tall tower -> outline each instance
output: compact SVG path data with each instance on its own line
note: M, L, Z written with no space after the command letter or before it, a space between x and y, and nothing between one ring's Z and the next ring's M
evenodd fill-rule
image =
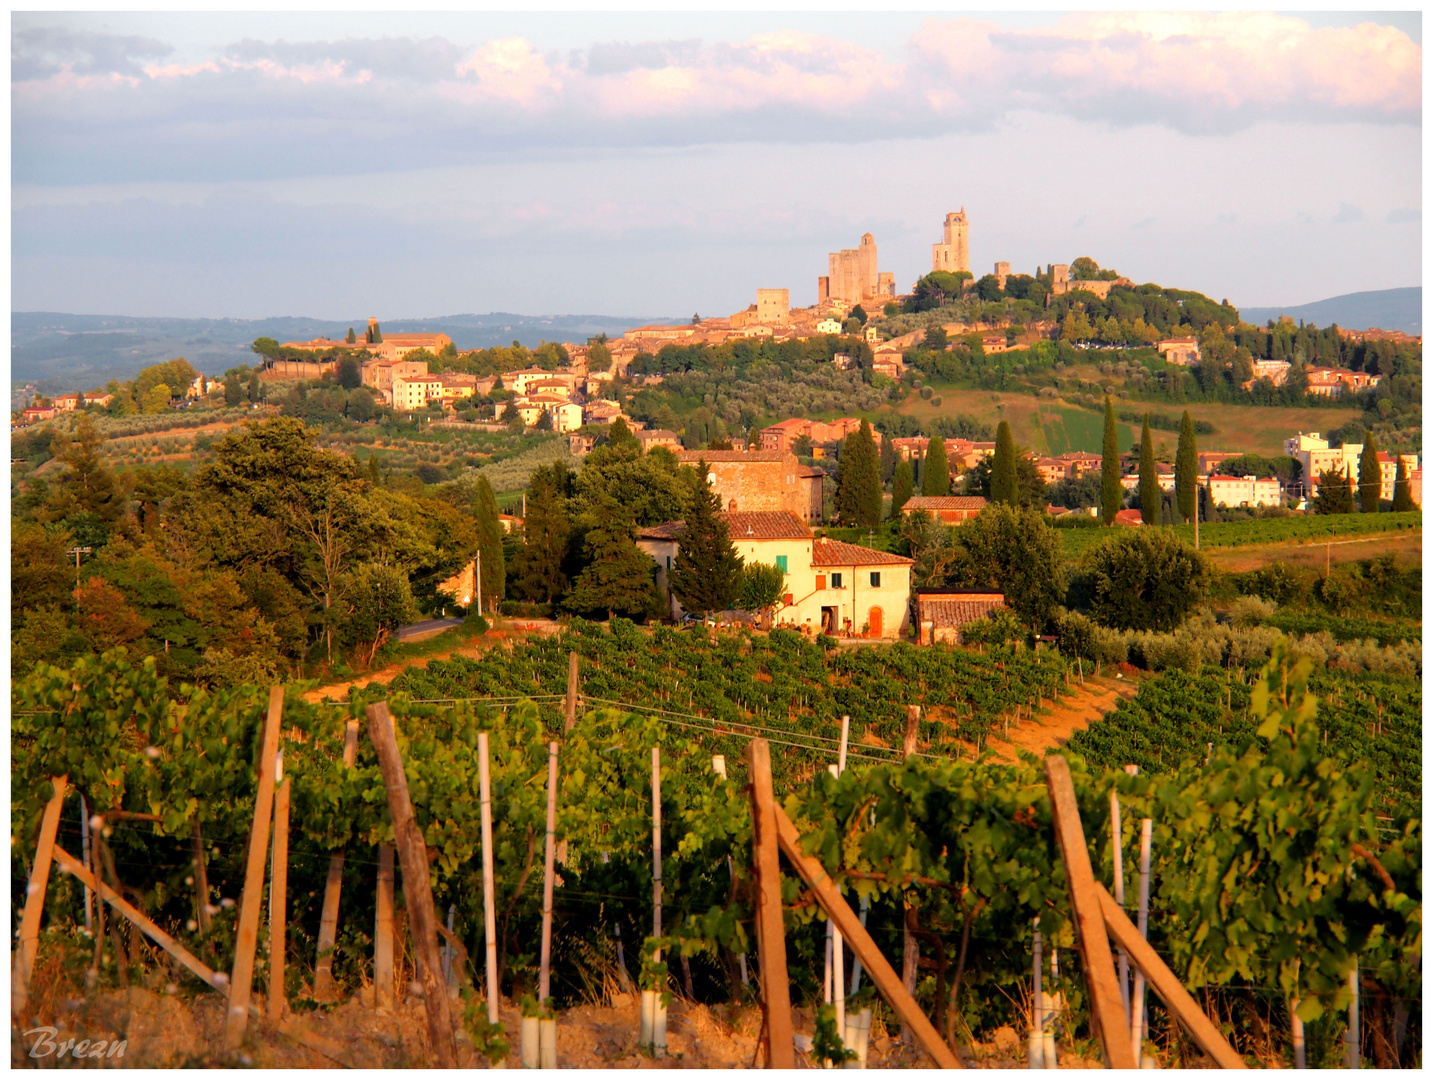
M954 272L959 271L969 271L968 222L963 206L960 211L948 213L945 218L943 242L933 245L932 271Z

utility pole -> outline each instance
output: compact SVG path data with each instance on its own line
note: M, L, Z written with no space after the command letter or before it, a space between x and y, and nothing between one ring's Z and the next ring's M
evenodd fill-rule
M81 554L88 554L92 553L92 548L87 546L83 547L78 547L68 549L67 554L71 554L75 556L76 568L76 593L78 593L80 586L80 558ZM77 608L78 606L78 597L77 599Z
M1194 518L1194 544L1196 551L1199 549L1199 524L1201 495L1197 476L1196 474L1195 488L1196 504Z

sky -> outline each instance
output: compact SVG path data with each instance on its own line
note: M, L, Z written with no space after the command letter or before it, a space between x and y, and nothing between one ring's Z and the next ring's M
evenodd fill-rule
M1192 289L1245 306L1293 305L1348 292L1421 284L1421 13L624 13L101 13L12 13L12 309L183 317L423 318L456 313L726 315L754 302L756 288L790 288L792 305L812 304L829 253L875 235L881 265L906 292L926 270L946 212L965 208L976 275L1005 260L1018 273L1085 255L1138 281Z

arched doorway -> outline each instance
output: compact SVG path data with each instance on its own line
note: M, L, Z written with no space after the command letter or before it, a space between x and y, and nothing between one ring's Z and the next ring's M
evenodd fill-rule
M869 636L875 638L883 637L883 614L882 610L879 606L875 606L870 609L868 614Z

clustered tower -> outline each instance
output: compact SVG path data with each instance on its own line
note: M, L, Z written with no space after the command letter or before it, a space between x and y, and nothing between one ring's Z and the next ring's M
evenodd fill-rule
M932 272L941 271L953 273L959 271L969 271L968 222L963 206L958 212L950 212L945 216L943 242L933 245Z

